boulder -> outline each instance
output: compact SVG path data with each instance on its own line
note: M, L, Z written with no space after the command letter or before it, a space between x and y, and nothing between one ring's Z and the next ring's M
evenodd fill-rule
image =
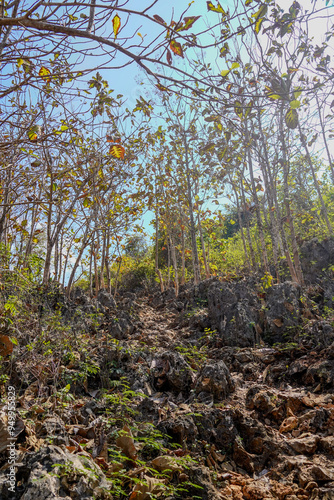
M19 495L20 500L48 500L55 499L60 500L81 499L92 500L96 498L108 500L112 498L109 492L110 488L105 476L101 470L92 459L84 454L72 454L65 450L57 446L48 446L39 450L38 452L26 453L22 466L18 468L17 475L17 481L21 483ZM13 498L12 494L8 492L6 484L0 482L0 497L4 500Z
M301 263L305 281L309 283L315 283L319 280L319 275L323 274L329 267L334 264L334 238L328 238L322 241L317 238L311 240L303 243L300 249L301 255Z
M154 358L151 364L151 373L153 377L153 385L160 391L171 391L178 394L181 393L188 394L194 379L193 371L182 355L176 352L167 351Z
M264 335L266 340L271 344L285 342L294 334L301 320L301 287L297 284L293 282L285 282L273 286L267 290L266 297L265 323L264 328Z
M213 361L204 365L200 372L195 386L195 390L197 394L204 392L212 394L215 401L218 401L226 398L235 389L235 385L229 370L223 361L213 362Z
M223 340L224 345L243 347L253 346L261 341L257 332L256 327L259 317L260 304L254 289L250 285L245 282L235 283L229 283L213 282L208 290L208 311L212 329L216 329L220 334Z
M97 300L103 307L108 308L115 308L116 306L115 300L114 299L112 295L104 289L100 289L97 296Z

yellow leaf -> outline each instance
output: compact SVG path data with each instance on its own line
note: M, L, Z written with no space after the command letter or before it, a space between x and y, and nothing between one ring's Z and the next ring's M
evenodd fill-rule
M172 40L170 43L170 47L174 54L179 56L183 58L183 52L182 47L180 43L175 41L176 40Z
M116 14L113 19L112 21L113 25L113 29L115 37L115 39L116 39L120 29L121 25L121 21L120 17Z
M50 76L51 74L50 70L47 68L43 66L42 66L39 71L39 76L45 80L46 80L48 84L51 80Z
M125 150L123 146L119 145L112 145L108 153L117 158L124 159Z

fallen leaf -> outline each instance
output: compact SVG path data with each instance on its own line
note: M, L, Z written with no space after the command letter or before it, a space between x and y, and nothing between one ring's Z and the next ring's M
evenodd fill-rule
M168 456L159 456L152 460L152 466L157 470L161 472L168 470L172 472L181 471L182 467L177 463L175 458L172 457L167 455Z
M281 319L277 318L278 319L274 319L273 322L278 328L282 327L283 325L283 323Z
M13 344L9 337L6 335L0 335L0 355L2 356L6 356L12 353L13 349Z
M136 484L128 500L148 500L152 498L152 493L158 493L161 488L165 483L165 481L154 478L144 475L144 479L147 484L141 483Z
M116 441L116 445L120 448L126 456L132 460L136 460L137 458L137 451L135 447L134 440L130 429L126 423L123 428L120 432L120 434Z

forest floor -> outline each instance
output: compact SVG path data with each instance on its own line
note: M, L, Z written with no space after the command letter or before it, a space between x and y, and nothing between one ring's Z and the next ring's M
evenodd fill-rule
M9 442L7 393L3 386L0 413L0 499L17 498L22 500L73 499L116 499L145 500L157 498L174 499L250 499L309 500L334 499L334 343L319 344L299 342L269 346L262 341L253 347L221 346L221 335L203 324L208 311L205 301L196 310L168 293L155 295L126 293L115 303L107 293L100 297L97 316L88 315L93 303L79 292L72 302L63 303L61 315L69 326L65 329L58 325L58 338L51 355L44 350L54 333L44 333L29 351L18 345L14 359L6 361L10 367L10 383L17 391L17 411L15 427L16 469L15 494L10 491L8 449ZM47 321L55 314L50 308ZM317 329L323 320L318 317Z

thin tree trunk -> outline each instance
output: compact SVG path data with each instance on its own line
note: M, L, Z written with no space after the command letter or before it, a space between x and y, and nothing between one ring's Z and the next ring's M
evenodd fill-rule
M158 276L160 284L160 289L162 293L164 290L164 284L163 279L161 273L159 269L159 210L157 206L156 205L155 224L155 270ZM156 204L157 202L157 194L156 196Z
M190 173L189 162L188 145L186 135L184 132L183 139L184 137L185 155L186 174L187 186L187 194L189 210L190 228L191 239L192 247L193 263L194 271L194 282L196 286L199 283L201 278L200 272L200 268L198 254L196 236L196 230L193 211L192 195L191 190Z
M319 117L321 130L325 147L329 164L333 185L334 183L334 167L331 156L326 136L324 123L322 117L319 99L316 91L315 94L318 110Z
M207 261L206 254L205 244L203 234L200 218L200 214L198 213L197 219L198 221L198 225L200 237L201 244L202 248L202 252L205 270L206 277L207 279L210 278L210 272Z
M248 162L250 177L252 189L252 195L255 205L255 211L257 220L257 224L261 249L260 256L263 263L264 271L268 273L270 272L268 263L268 259L266 247L262 221L259 201L256 188L254 177L253 166L249 138L248 128L246 123L244 128L245 138L245 145Z
M169 239L170 247L172 263L173 263L174 272L175 292L177 298L179 291L179 283L178 272L176 255L175 248L172 236L170 234Z
M251 237L249 223L248 216L246 219L246 231L251 260L253 270L257 269L256 268L256 262L255 257L254 250ZM240 177L240 189L242 201L243 206L246 207L246 202L243 183L242 177Z
M297 278L297 282L302 285L304 281L300 261L293 220L290 205L290 193L288 179L289 174L289 170L287 154L287 149L285 141L283 122L284 117L283 115L284 107L284 103L282 103L280 117L279 121L280 139L282 147L282 157L283 175L284 197L284 201L286 209L286 213L289 225L290 231L291 240L294 266L296 275L293 279Z
M306 156L307 161L311 170L313 180L319 199L322 209L322 214L325 220L329 234L333 237L333 229L330 223L328 216L327 210L321 191L319 184L313 164L306 141L302 132L300 125L298 125L301 142L305 150Z

